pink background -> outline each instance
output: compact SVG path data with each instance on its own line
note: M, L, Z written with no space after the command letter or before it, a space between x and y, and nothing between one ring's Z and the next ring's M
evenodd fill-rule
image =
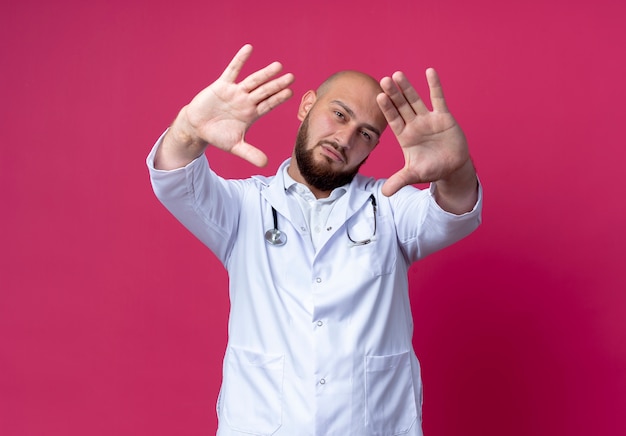
M0 8L0 180L3 196L0 218L0 434L4 436L41 435L210 435L216 428L214 405L219 387L228 308L227 275L216 259L163 209L151 193L144 158L156 139L191 96L215 79L242 43L251 42L256 48L246 73L277 59L296 75L295 98L254 125L248 139L268 152L270 165L261 170L212 149L210 158L226 177L242 177L256 173L271 174L291 150L297 127L296 110L300 96L332 72L346 68L362 69L378 77L402 69L426 98L423 70L432 65L439 70L452 112L465 129L486 194L483 226L468 239L419 263L411 271L416 350L422 362L425 386L424 429L428 435L626 435L626 404L625 153L626 7L618 0L577 1L421 0L388 2L204 1L22 1L3 2ZM384 177L403 164L392 135L388 131L363 172Z

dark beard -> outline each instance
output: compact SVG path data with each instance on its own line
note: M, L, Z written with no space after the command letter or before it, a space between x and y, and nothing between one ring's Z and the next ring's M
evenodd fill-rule
M297 136L295 147L295 157L300 173L308 184L321 191L327 192L351 182L357 173L360 167L365 160L357 167L347 172L338 172L329 167L324 167L316 165L313 155L315 148L322 143L318 143L315 147L307 150L308 134L308 114L300 126ZM323 142L329 144L337 149L340 147L330 141ZM329 163L333 162L327 158Z

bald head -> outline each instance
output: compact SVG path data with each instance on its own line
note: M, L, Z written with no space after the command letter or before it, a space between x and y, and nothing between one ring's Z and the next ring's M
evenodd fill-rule
M318 97L322 96L332 89L336 86L341 86L356 87L373 90L376 94L383 92L377 80L368 74L353 70L344 70L333 74L329 77L318 87L317 92Z

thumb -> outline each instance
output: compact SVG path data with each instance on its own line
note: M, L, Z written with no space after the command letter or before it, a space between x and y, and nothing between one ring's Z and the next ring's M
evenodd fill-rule
M268 159L265 153L259 149L248 143L243 141L234 146L230 151L234 155L239 157L258 167L263 167L268 164Z
M402 188L410 183L407 178L404 170L400 170L388 178L385 182L382 187L382 194L388 197L391 196L397 192Z

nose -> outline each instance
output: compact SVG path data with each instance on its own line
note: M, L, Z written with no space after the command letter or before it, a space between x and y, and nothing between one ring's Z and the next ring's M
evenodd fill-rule
M352 147L356 133L357 133L356 129L347 127L340 130L336 131L333 137L334 140L340 147L348 149Z

